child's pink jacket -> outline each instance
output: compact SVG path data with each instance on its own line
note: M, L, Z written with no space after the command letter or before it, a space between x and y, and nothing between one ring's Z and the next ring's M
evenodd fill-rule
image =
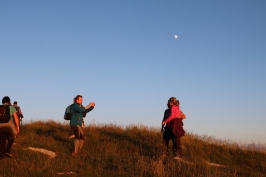
M180 110L179 106L173 105L171 107L171 112L170 116L166 119L165 119L163 123L167 123L176 118L181 118L182 114L181 110Z

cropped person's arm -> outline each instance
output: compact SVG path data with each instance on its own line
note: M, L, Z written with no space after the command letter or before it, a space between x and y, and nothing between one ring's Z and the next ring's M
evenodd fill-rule
M164 128L165 124L162 123L161 132L162 133L164 133Z
M19 132L20 129L19 124L19 120L17 114L17 112L14 112L13 115L14 122L16 127L17 132Z
M171 113L170 109L166 109L168 110L165 110L164 115L162 122L161 132L163 133L163 131L165 124L163 123L167 118L169 115L169 113Z

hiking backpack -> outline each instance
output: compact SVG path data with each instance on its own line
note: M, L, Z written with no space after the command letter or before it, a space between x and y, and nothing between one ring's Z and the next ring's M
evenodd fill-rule
M5 123L9 122L10 118L11 118L10 115L10 110L8 104L7 106L5 105L0 105L0 123Z
M23 118L23 114L21 113L20 108L19 106L14 106L16 109L18 118Z
M71 116L72 116L71 112L71 108L72 104L68 106L65 111L64 118L66 120L71 120Z

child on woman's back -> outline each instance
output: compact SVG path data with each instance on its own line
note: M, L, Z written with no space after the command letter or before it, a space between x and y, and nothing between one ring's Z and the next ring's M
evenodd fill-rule
M179 99L178 101L175 97L171 97L168 101L168 104L170 108L170 116L164 120L163 119L163 123L161 124L165 124L176 118L185 119L186 117L184 113L180 110L179 103Z

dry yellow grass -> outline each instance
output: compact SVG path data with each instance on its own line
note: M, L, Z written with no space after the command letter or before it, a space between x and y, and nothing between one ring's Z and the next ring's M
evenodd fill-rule
M83 150L78 157L74 158L69 155L72 148L73 139L69 139L70 126L51 121L42 122L37 121L28 123L24 126L20 135L17 139L13 151L14 156L8 160L8 158L0 160L0 176L79 176L83 177L94 176L115 176L150 177L195 176L254 176L263 177L266 173L266 154L258 150L243 148L243 146L229 141L216 140L215 138L188 133L181 139L184 149L184 159L180 160L173 160L171 153L169 157L162 157L162 136L158 128L135 125L121 126L114 124L99 124L93 123L85 127L86 138ZM35 152L27 149L29 147L44 149L55 152L56 156L51 158L45 154Z

